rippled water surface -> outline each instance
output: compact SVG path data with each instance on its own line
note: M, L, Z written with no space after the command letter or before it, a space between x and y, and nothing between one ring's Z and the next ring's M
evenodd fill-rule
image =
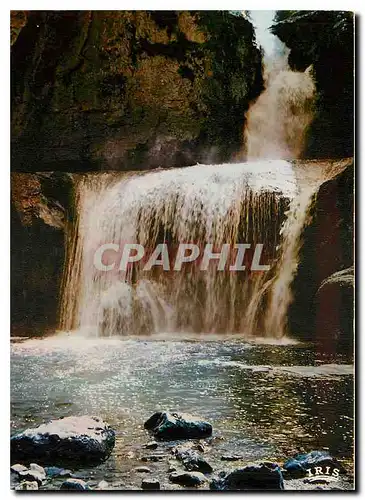
M72 334L61 334L57 336L12 343L12 388L12 433L41 423L48 419L80 414L99 415L117 430L117 443L112 455L106 463L88 472L91 476L114 481L118 478L125 486L136 481L130 471L147 453L141 446L149 440L142 423L158 408L189 412L205 418L213 424L214 438L210 443L213 460L226 453L239 453L245 461L264 459L283 460L297 451L310 451L314 449L328 449L336 457L351 462L353 434L353 367L343 359L325 359L310 347L297 344L251 344L235 338L205 337L181 340L159 337L152 339L91 339Z

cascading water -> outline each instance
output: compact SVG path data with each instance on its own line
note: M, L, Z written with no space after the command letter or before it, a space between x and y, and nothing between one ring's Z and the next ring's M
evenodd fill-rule
M116 174L90 175L80 179L78 186L78 206L79 220L69 245L72 254L67 271L61 325L63 329L90 328L105 335L129 333L145 333L165 331L222 332L245 332L252 335L259 328L262 315L252 303L261 287L274 272L276 247L279 243L280 228L289 199L295 194L296 184L291 165L283 160L258 164L205 165L140 174ZM202 249L209 242L219 249L225 244L233 246L238 243L262 244L265 250L265 257L273 266L270 271L222 272L217 269L218 261L205 272L192 265L177 271L164 271L161 267L145 272L138 263L124 271L98 272L93 263L95 252L102 244L111 242L121 245L136 242L152 250L159 243L169 242L171 248L182 242L196 244Z
M251 11L252 22L256 25L256 38L263 51L264 79L265 89L254 104L250 107L246 116L245 139L247 156L248 160L268 158L266 159L294 159L299 158L303 148L306 130L312 121L313 113L313 102L315 95L315 87L311 73L311 66L304 72L291 71L288 64L289 49L274 35L269 30L274 21L275 11Z
M77 182L77 207L78 219L68 233L68 255L64 278L60 326L62 330L88 329L95 335L123 335L167 332L222 333L239 333L245 336L261 336L280 337L286 334L286 313L292 299L290 285L296 271L301 232L306 222L308 205L314 192L321 183L343 167L342 162L308 165L287 161L298 157L301 151L306 128L311 118L311 101L314 95L314 86L309 72L295 73L287 69L287 50L269 35L270 44L282 50L267 51L265 58L266 89L248 112L246 136L248 162L219 165L199 165L181 169L161 170L145 173L109 173L80 176ZM196 262L186 265L179 271L165 269L160 265L146 271L139 261L121 270L116 266L108 271L99 271L94 264L95 253L100 246L109 242L121 250L124 244L138 243L153 251L157 244L168 244L171 259L175 257L179 243L194 244L203 249L208 243L220 252L224 244L233 249L237 244L262 245L264 262L270 270L260 271L254 270L236 271L226 270L236 257L231 253L225 271L219 270L217 259L211 262L207 271L201 270ZM252 254L249 249L246 254L248 261Z

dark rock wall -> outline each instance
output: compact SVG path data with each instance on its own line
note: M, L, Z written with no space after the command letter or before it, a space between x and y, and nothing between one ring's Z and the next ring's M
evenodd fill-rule
M225 11L30 11L12 13L12 169L24 171L40 171L51 170L78 171L98 169L139 169L188 165L196 162L228 160L241 147L245 111L262 90L261 55L254 42L254 29L248 20Z
M316 102L316 114L312 124L308 131L307 145L303 156L307 158L339 158L353 156L354 146L354 35L354 16L352 12L338 11L278 11L276 17L277 22L272 28L273 33L277 35L291 50L289 62L293 69L301 71L305 70L309 65L313 65L317 91Z
M66 220L72 218L72 180L67 174L29 174L13 173L11 180L12 199L11 208L11 313L12 335L40 335L49 329L57 328L59 300L65 253L64 241L65 237L64 232Z
M351 352L353 337L353 306L354 294L352 286L340 284L329 284L319 290L324 281L335 273L353 267L354 257L354 168L352 164L334 178L324 183L314 197L310 210L311 223L307 225L303 233L303 244L299 257L298 271L293 284L294 300L289 310L289 325L293 336L305 340L312 340L326 343L326 351L346 349Z

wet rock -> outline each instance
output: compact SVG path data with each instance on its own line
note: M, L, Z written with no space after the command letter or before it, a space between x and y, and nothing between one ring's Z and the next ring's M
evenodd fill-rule
M203 421L198 418L185 414L181 414L166 412L157 412L145 422L144 427L151 432L152 432L155 438L163 440L188 439L209 437L212 433L212 427L210 423Z
M45 471L47 476L51 478L58 477L71 477L72 473L72 471L71 470L52 466L54 467L45 467Z
M19 472L23 472L29 469L25 466L20 464L15 464L10 468L11 470L11 472L18 474Z
M115 444L115 433L101 418L85 416L69 417L43 424L36 428L27 429L11 438L11 455L13 460L19 459L26 460L35 459L41 463L48 464L56 462L61 463L78 463L97 464L108 458Z
M141 484L141 488L144 490L160 490L160 484L158 480L156 479L143 479Z
M170 474L169 479L171 482L185 486L199 486L207 480L205 476L200 472L174 472Z
M239 455L223 455L221 458L222 461L235 461L242 460L243 456Z
M158 445L159 444L155 441L152 441L148 443L145 445L146 450L147 449L157 449Z
M151 469L146 466L139 466L141 467L136 467L135 470L136 472L145 473L151 473Z
M211 490L265 490L283 490L284 488L283 477L279 466L276 464L266 462L264 463L249 465L243 468L236 469L226 474L220 474L220 477L213 479L210 485Z
M214 470L209 463L204 459L200 453L190 447L184 446L175 448L175 455L178 460L182 462L186 470L190 471L211 472Z
M87 484L86 482L80 479L68 479L61 484L60 490L89 490L91 489Z
M38 490L38 483L35 481L24 481L15 487L15 490L24 490L31 491Z
M307 454L299 454L285 462L283 466L285 477L296 478L304 477L308 476L308 469L313 469L314 474L314 467L321 467L324 474L328 466L330 475L334 469L338 469L339 473L343 473L345 472L342 466L326 451L313 451Z

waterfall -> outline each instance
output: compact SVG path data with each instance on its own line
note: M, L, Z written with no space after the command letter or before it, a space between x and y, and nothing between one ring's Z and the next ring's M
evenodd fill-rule
M263 51L264 81L265 89L254 104L249 108L246 118L245 138L247 158L251 160L257 158L266 158L295 159L300 157L304 147L306 131L312 120L313 114L313 103L315 95L315 87L311 73L311 66L304 72L291 71L288 64L289 49L274 35L268 30L274 21L275 11L251 11L252 20L256 28L256 38Z
M281 337L287 334L286 315L292 299L291 284L296 272L303 228L309 220L308 210L313 194L321 183L345 167L344 162L293 162L302 152L306 128L311 122L314 87L309 68L305 73L292 72L288 67L288 49L266 29L272 24L273 14L252 12L252 18L256 26L257 38L264 50L265 90L247 112L246 140L247 162L218 165L199 165L178 169L123 173L115 172L80 175L76 182L76 207L77 219L67 231L67 255L63 283L60 322L61 330L84 329L98 336L145 334L168 332L221 333L239 333L244 337L260 336ZM179 270L170 267L170 261L176 259L181 243L204 249L210 244L215 253L226 247L237 250L230 253L224 269L220 268L220 260L211 260L207 271L200 268L201 258L184 266ZM120 267L118 259L129 244L143 245L148 255L153 255L156 248L168 248L159 264L147 270L143 259ZM112 245L113 252L106 253L102 270L95 266L95 255L103 245ZM249 264L259 246L262 251L261 257L266 269L251 269ZM237 271L233 265L239 253L239 245L247 245L243 268Z

